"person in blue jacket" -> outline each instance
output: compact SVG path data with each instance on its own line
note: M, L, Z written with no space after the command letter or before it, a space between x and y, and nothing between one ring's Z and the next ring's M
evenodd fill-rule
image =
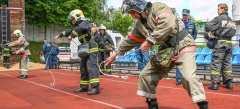
M59 49L55 42L50 43L52 44L51 49L50 58L51 60L49 61L53 64L53 68L57 69L58 67L58 59L57 55L59 54Z
M182 19L185 25L185 28L186 30L193 38L195 40L197 36L197 32L196 27L194 22L189 19L190 14L190 10L186 9L183 9L182 14ZM176 85L180 85L181 83L181 76L180 72L178 68L176 68Z
M50 61L50 57L51 45L48 41L47 38L44 38L43 52L44 53L45 65L46 63L45 69L53 68L52 67L52 65Z

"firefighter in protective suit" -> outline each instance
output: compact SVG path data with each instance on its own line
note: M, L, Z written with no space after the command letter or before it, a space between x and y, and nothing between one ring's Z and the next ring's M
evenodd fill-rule
M14 36L18 37L18 40L8 43L6 44L10 47L15 46L19 46L19 49L14 53L12 54L19 54L20 56L20 61L19 59L20 63L19 61L20 67L19 65L20 69L19 70L20 76L17 77L21 79L28 78L28 61L27 61L30 55L31 55L30 51L28 47L29 43L26 40L26 39L22 33L21 30L15 30L13 33Z
M106 65L113 62L117 55L122 55L133 48L133 47L142 43L140 50L147 51L152 45L156 44L161 46L158 53L164 53L165 57L170 58L162 51L174 49L174 53L171 53L170 59L173 58L174 62L165 70L161 69L164 68L157 65L165 64L161 60L159 64L157 60L162 58L152 58L142 71L139 76L139 83L138 88L137 95L145 97L148 104L148 109L158 109L158 103L156 97L156 88L158 84L159 80L166 76L167 72L169 72L174 66L175 63L181 72L183 78L182 83L184 88L192 99L192 102L197 104L200 109L208 109L208 103L206 100L205 90L204 89L200 78L195 75L196 68L195 55L196 45L192 36L187 33L184 27L184 25L181 19L175 15L174 15L172 11L167 5L160 2L153 3L142 0L123 0L122 8L123 14L130 14L133 18L138 19L132 31L125 40L121 42L118 48L106 61ZM176 54L172 58L172 54Z
M12 48L7 46L8 45L2 45L4 46L0 46L1 49L2 47L3 51L2 56L3 62L3 66L6 68L8 68L10 63L10 59L12 52ZM9 42L10 41L6 42L9 43Z
M83 12L81 10L77 9L71 11L68 17L69 21L70 19L74 25L74 28L69 30L64 31L60 34L55 37L55 39L61 37L68 37L69 40L72 40L72 38L78 37L79 40L81 44L79 47L78 54L81 59L80 64L80 70L81 74L80 81L80 88L76 89L75 91L76 93L83 92L87 92L88 95L93 95L98 94L100 93L99 86L99 71L97 63L97 58L98 48L97 43L96 43L94 38L91 34L91 32L89 22L84 16ZM88 86L90 82L90 84L92 88L92 90L88 91Z
M233 90L233 86L231 82L233 77L232 78L231 72L232 74L232 65L230 61L230 59L232 55L232 47L231 40L234 35L236 32L236 26L232 20L228 15L228 6L225 4L219 4L218 7L218 15L219 15L209 22L206 23L205 27L205 31L208 32L209 36L216 36L217 38L216 45L211 47L215 47L214 48L212 56L212 61L210 66L211 70L211 80L212 84L207 89L216 90L218 89L218 84L216 83L220 82L221 70L222 68L223 72L223 79L225 86L225 88Z
M100 25L98 28L100 33L99 32L96 36L96 42L97 40L99 50L98 57L99 64L101 63L105 60L110 56L110 51L111 53L114 47L114 44L112 39L110 35L106 32L106 27L104 25ZM106 69L104 69L104 64L101 64L100 69L103 73L104 72L108 74L111 74L111 67L110 63L107 67L106 65Z

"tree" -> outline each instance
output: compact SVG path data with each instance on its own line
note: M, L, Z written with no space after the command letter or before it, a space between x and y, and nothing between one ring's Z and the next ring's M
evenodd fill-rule
M80 9L82 10L85 16L86 17L91 19L94 18L92 9L96 9L97 7L101 5L102 1L103 3L107 0L27 0L25 1L26 5L26 18L29 24L35 25L39 27L44 27L45 29L45 33L46 33L46 29L52 25L50 24L57 24L70 27L74 27L73 26L70 21L67 20L67 18L70 12L71 11L75 9L79 9L79 7L81 7ZM45 35L46 38L46 34Z
M120 11L116 11L118 12L114 13L112 21L112 27L115 31L116 30L124 36L126 36L131 29L132 29L134 21L133 20L131 16L129 15L124 16L126 17L122 17L122 13Z
M195 20L195 18L191 16L190 15L189 19L194 22L197 29L198 31L200 29L198 25L198 24L202 22L202 20Z
M3 5L7 5L8 4L8 0L0 0L0 4Z

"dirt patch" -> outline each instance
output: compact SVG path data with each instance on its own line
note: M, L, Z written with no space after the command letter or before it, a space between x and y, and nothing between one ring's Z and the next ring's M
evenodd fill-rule
M45 68L45 64L37 63L30 62L29 65L29 70L36 69L44 69ZM8 68L4 68L1 64L0 68L0 71L4 71L15 70L19 70L19 63L14 64L10 65L10 68L6 69Z

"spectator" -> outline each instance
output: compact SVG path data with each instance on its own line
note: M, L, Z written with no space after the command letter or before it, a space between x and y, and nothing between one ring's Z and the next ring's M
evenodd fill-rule
M182 19L185 25L185 28L187 31L193 38L195 40L197 36L197 32L196 28L195 23L190 20L189 18L190 14L190 10L186 9L183 9L182 14ZM176 69L176 85L180 85L181 83L181 74L177 66Z

